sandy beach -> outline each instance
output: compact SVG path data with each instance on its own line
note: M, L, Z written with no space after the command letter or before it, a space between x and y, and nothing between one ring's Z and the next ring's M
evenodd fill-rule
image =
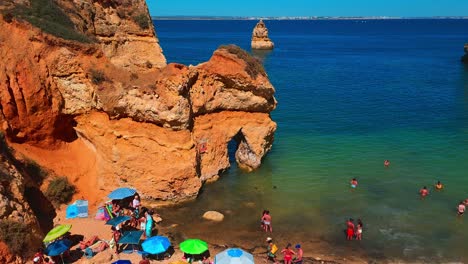
M106 225L104 221L94 219L95 212L94 208L90 210L88 218L65 219L65 205L57 212L57 216L54 220L54 224L72 224L72 229L70 230L71 236L82 236L86 238L93 236L97 236L103 240L109 241L111 237L111 233L110 226ZM208 242L210 255L213 261L215 255L224 250L231 247L239 247L253 254L256 263L266 263L266 244L261 242L257 243L249 239L242 241L229 241L228 236L224 234L217 237L204 238L201 234L198 238ZM112 250L108 249L102 252L98 253L93 257L88 259L79 252L76 244L71 249L71 259L67 263L81 263L86 264L111 263L117 260L129 260L133 263L139 263L141 256L137 253L128 254L124 253L116 254ZM346 258L339 258L328 255L323 250L323 243L318 242L312 243L307 242L301 246L304 248L304 263L368 263L364 259L356 257ZM159 263L164 264L182 260L183 254L179 249L179 243L188 238L185 234L181 232L177 224L168 222L163 220L160 224L157 224L154 233L169 237L176 252L168 259L162 260L151 260L151 263ZM270 236L274 237L277 233L265 233L259 229L258 232L258 238L264 241L266 237ZM280 251L284 242L283 240L275 241ZM278 261L282 264L282 256L278 253ZM209 221L204 220L200 217L200 221ZM160 215L163 219L165 215Z

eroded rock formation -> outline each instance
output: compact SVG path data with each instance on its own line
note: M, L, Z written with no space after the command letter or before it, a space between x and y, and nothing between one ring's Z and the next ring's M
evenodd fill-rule
M270 50L274 48L274 44L270 39L268 35L268 30L263 20L260 20L256 25L253 30L251 44L252 49L263 50Z
M8 11L14 4L3 10L0 25L0 114L1 129L22 153L36 158L39 164L57 174L66 176L77 185L80 197L88 195L104 197L110 190L120 186L136 187L143 198L161 201L179 201L194 198L205 181L216 179L218 174L230 166L226 145L233 139L239 143L235 158L240 166L249 170L259 167L262 159L271 148L276 127L269 114L276 106L275 91L260 63L238 47L224 46L215 51L209 61L196 66L167 64L158 42L152 23L148 24L149 14L144 0L112 0L67 1L56 1L57 12L64 9L75 33L72 37L83 41L71 40L28 23L28 17L12 17ZM86 164L70 161L76 157L84 158Z
M464 46L464 50L465 54L462 56L461 61L464 63L468 64L468 44L465 44Z

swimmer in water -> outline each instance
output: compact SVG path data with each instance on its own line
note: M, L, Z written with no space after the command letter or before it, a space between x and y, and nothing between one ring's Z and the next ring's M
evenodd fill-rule
M461 202L460 200L460 202L457 208L458 214L459 216L463 215L466 209L465 205L462 200Z
M443 185L439 180L435 186L435 189L438 190L442 190L444 186Z
M358 182L356 178L353 178L350 183L352 188L356 188L358 184Z
M384 162L384 166L387 167L391 166L390 165L390 161L389 160L385 160Z
M428 195L429 193L429 191L425 185L419 192L422 198L423 197L424 197Z

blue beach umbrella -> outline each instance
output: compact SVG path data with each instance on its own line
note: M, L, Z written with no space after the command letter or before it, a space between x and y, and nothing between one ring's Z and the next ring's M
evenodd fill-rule
M253 255L241 249L237 248L231 248L218 253L215 257L215 264L254 264L254 260Z
M120 216L113 218L106 222L106 225L109 225L116 226L122 223L131 219L131 217L127 216Z
M147 239L141 244L143 251L144 251L150 254L159 254L165 252L171 245L171 244L168 238L163 236L154 236Z
M71 241L66 239L61 239L63 240L58 240L54 242L47 246L45 253L49 256L59 256L71 247L72 243Z
M112 264L132 264L130 260L117 260L119 261L112 262Z
M122 199L132 196L136 193L136 190L131 188L118 188L110 193L108 196L111 199L115 200Z

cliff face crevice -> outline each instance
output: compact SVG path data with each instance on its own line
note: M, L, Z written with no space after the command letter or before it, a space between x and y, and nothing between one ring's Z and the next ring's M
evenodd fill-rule
M22 153L35 158L39 164L57 174L66 176L76 183L81 196L104 196L114 188L122 186L136 187L143 198L161 201L178 202L196 197L204 181L216 179L221 172L229 167L228 144L234 137L238 142L236 160L241 167L250 170L258 168L262 159L272 147L276 123L271 120L270 113L276 108L275 91L261 64L240 48L232 46L219 47L207 62L194 66L188 66L172 63L167 66L144 0L106 0L72 1L58 0L55 5L68 16L76 32L86 37L88 41L72 41L37 28L24 17L15 17L7 20L0 18L0 55L3 59L0 63L0 115L1 129ZM85 159L77 163L72 159Z

